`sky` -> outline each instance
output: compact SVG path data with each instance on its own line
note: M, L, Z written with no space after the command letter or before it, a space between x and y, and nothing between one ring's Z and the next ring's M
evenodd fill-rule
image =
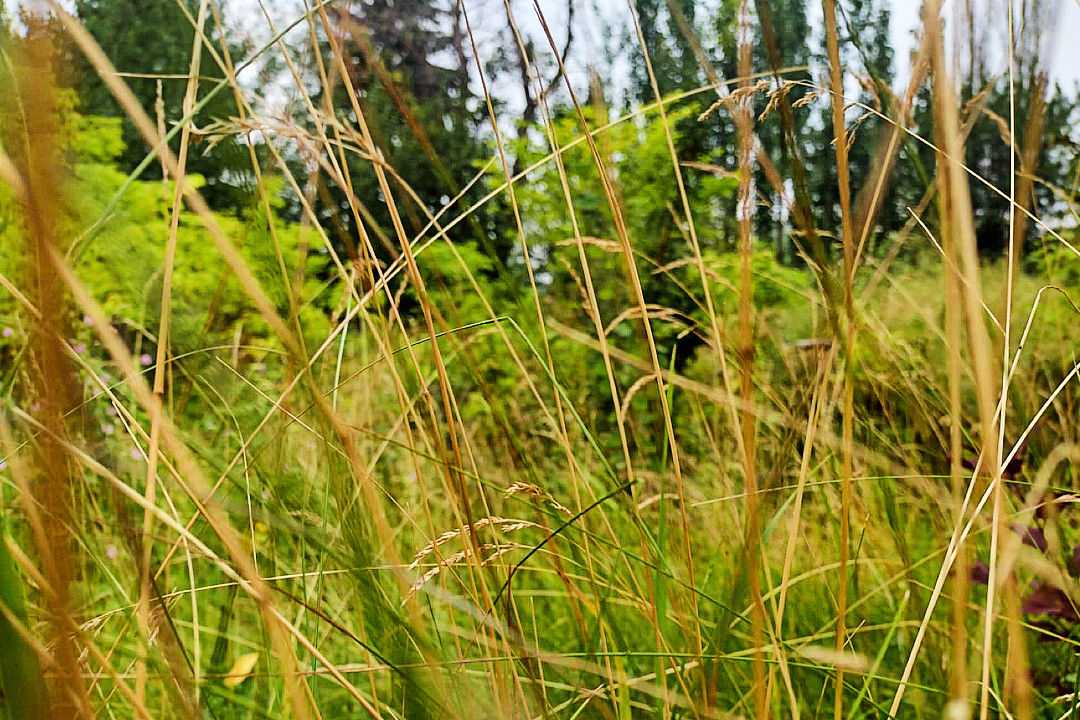
M626 87L632 58L624 57L609 65L607 56L632 29L627 0L539 0L558 44L566 37L567 3L574 2L574 44L568 71L577 92L586 93L588 67L593 64L607 68L607 82L615 88ZM1070 89L1080 81L1080 10L1080 0L1056 0L1059 4L1051 67L1052 78ZM481 57L486 61L500 52L509 52L503 0L464 0L477 38ZM891 0L891 23L888 29L896 59L895 75L897 88L903 88L909 73L909 54L918 36L913 31L921 27L917 14L922 0ZM259 0L226 0L226 15L233 26L258 38L266 37L266 24L259 9ZM534 38L538 48L546 46L546 41L532 6L533 0L511 0L518 22L525 34ZM303 6L302 0L263 0L279 25L297 17ZM521 92L513 73L504 74L505 86L492 86L493 94L507 101L511 112ZM820 0L807 0L812 23L820 28ZM996 7L1003 16L1008 0L977 0L992 13ZM950 6L962 0L943 0L947 22ZM991 36L1004 45L1005 35L1000 32ZM717 0L697 0L703 6L713 6ZM553 68L543 74L551 76Z
M1053 42L1054 57L1050 69L1054 79L1070 87L1080 79L1080 34L1080 0L1056 0L1059 4L1055 38ZM897 78L906 78L908 73L905 67L908 53L914 42L912 30L920 26L918 11L922 3L918 0L891 0L892 20L890 30L892 45L897 51ZM1003 6L1002 0L977 0L992 6ZM955 4L956 0L943 0L947 13L949 4Z

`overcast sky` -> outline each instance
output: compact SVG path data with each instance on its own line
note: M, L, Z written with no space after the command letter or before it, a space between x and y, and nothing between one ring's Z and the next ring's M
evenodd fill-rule
M1059 4L1056 34L1053 43L1054 57L1051 64L1053 78L1070 87L1080 78L1080 0L1057 0ZM892 21L890 31L893 46L897 51L897 77L907 77L907 71L905 67L908 51L913 44L912 30L920 25L917 12L922 3L918 0L892 0ZM981 0L989 5L1002 6L1001 0ZM957 0L943 0L946 11Z
M587 92L587 68L596 65L607 70L606 80L613 89L626 88L631 63L638 60L624 53L613 65L609 64L610 52L616 51L632 30L627 0L572 0L576 6L573 18L574 45L567 68L576 91ZM1080 79L1080 0L1058 0L1059 5L1051 66L1053 78L1071 90ZM482 58L487 61L499 54L510 51L503 0L465 0ZM897 86L901 87L908 75L909 53L915 42L914 30L919 27L918 12L922 0L891 0L892 20L888 32L895 52ZM269 35L257 0L226 0L227 14L233 27L263 40ZM538 49L547 45L530 0L511 0L519 24L526 35L533 37ZM567 0L539 0L557 43L560 47L566 35ZM303 8L303 0L263 0L269 7L276 23L282 25L296 18ZM508 102L507 110L513 113L520 87L513 73L504 73L503 82L492 87L493 94ZM806 0L814 28L820 28L821 0ZM998 8L1003 16L1007 0L975 0L984 3L986 8ZM1007 36L1002 31L991 35L992 41L1004 46ZM943 0L947 23L950 6L962 0ZM714 6L718 0L697 0L704 9ZM543 73L550 77L554 70L550 68ZM302 41L302 29L294 37ZM991 67L992 72L1006 69Z

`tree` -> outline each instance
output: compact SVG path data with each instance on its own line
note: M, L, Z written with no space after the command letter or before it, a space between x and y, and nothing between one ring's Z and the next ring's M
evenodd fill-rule
M195 31L191 21L199 10L197 0L75 0L76 15L100 45L150 117L156 119L158 99L162 101L166 130L182 118L182 101L185 94ZM216 146L214 153L204 155L196 149L189 153L187 167L189 173L201 174L207 182L206 199L213 207L245 207L246 191L237 187L246 177L247 152L230 138ZM86 115L124 117L123 130L124 149L117 161L121 168L130 173L143 161L150 149L90 63L80 55L76 59L76 78L81 114ZM237 112L232 92L224 88L197 115L194 121L197 127L234 116ZM205 47L200 62L201 75L206 79L199 84L199 99L204 98L224 75ZM145 180L161 178L160 163L151 163L142 176ZM207 18L206 33L211 42L218 42L221 31Z
M645 48L650 58L661 96L666 96L676 91L691 89L699 84L702 73L689 41L679 27L682 22L692 29L695 23L695 4L690 0L673 0L672 4L661 0L636 0L635 4ZM651 103L655 99L644 61L632 64L631 76L636 100L643 103ZM641 50L639 38L632 32L628 44L632 49L631 56L640 55Z
M841 63L846 69L848 89L857 81L859 89L857 97L845 99L890 115L895 109L891 100L891 87L894 76L893 65L893 51L886 33L877 29L889 27L891 14L888 5L881 0L853 0L839 5L838 30ZM860 189L872 175L876 135L891 133L892 126L859 107L847 114L849 137L849 167L851 188ZM832 230L840 226L840 203L834 154L830 152L808 153L818 218L823 227ZM821 128L818 137L819 146L827 148L835 141L829 103L818 104L818 115L813 124ZM894 202L885 202L877 223L887 231L897 229L906 219ZM818 62L827 67L828 59L821 56Z
M955 31L960 43L957 54L960 74L956 79L968 134L965 149L965 163L978 177L971 176L969 184L980 253L989 258L999 257L1009 245L1010 143L1016 148L1016 198L1022 209L1016 212L1017 251L1022 253L1042 231L1028 221L1023 209L1031 210L1036 216L1047 216L1072 194L1075 144L1071 132L1080 105L1075 94L1067 94L1058 84L1049 84L1046 28L1051 27L1053 3L1042 0L1023 0L1017 7L1017 21L1012 49L1013 81L1010 93L1008 56L994 57L988 49L999 43L1008 48L1008 32L1004 20L992 16L976 4L962 4ZM931 168L935 156L929 148L921 147L908 154L918 162L902 166L900 183L904 186L925 189L926 181L912 175L918 164ZM915 131L923 137L933 137L933 122L928 87L923 88L915 112ZM1010 101L1014 106L1015 125L1010 128ZM1029 19L1021 25L1019 18Z
M418 233L427 223L427 218L467 186L490 154L484 131L486 116L483 98L476 96L470 86L470 58L461 20L454 3L423 0L377 0L352 6L352 15L335 14L336 30L348 56L349 78L376 147L398 176L416 194L419 204L400 185L392 188L408 234ZM352 154L349 159L354 195L369 211L369 217L387 241L379 253L397 254L390 216L370 160ZM484 214L474 214L450 233L454 240L476 242L499 266L506 267L513 247L498 231L490 209ZM355 243L357 231L345 194L331 187L320 207L322 213L336 217L347 237L341 239L346 246ZM348 95L340 83L333 91L339 119L356 126ZM457 207L465 208L478 197L475 191L467 194Z

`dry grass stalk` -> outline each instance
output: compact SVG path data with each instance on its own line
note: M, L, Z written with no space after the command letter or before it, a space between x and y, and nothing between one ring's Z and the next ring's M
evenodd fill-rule
M451 540L464 537L473 537L475 533L488 527L496 527L502 532L507 533L531 527L540 527L535 523L525 520L494 517L480 517L470 526L463 526L446 532L436 538L415 554L413 560L408 566L408 570L414 570L423 559ZM479 541L470 540L475 544Z
M698 116L698 122L703 121L722 108L736 109L741 107L758 94L768 89L772 81L764 78L753 85L741 84L725 96L716 101ZM778 97L777 104L784 99L782 95L770 94L770 102Z
M35 456L34 479L24 500L38 507L31 515L42 570L43 592L49 620L53 680L49 698L49 716L59 718L89 718L93 715L79 667L72 587L77 578L73 552L73 491L77 480L64 445L69 434L68 414L82 399L65 338L69 336L69 300L53 260L62 243L58 223L63 211L58 188L63 187L59 146L59 114L52 67L52 45L46 37L27 39L25 55L14 69L14 93L22 105L20 118L5 118L23 131L23 137L6 144L14 151L12 169L20 180L28 290L26 296L40 314L29 357L30 377L39 408L35 417L48 432L38 438Z
M507 544L485 544L478 545L476 550L472 547L468 547L463 550L439 559L435 565L423 573L417 581L409 587L401 602L402 606L406 605L429 581L444 570L472 557L474 552L478 552L480 558L479 565L483 567L489 565L510 551L529 547L515 543Z
M572 515L571 511L556 500L545 490L534 484L516 481L506 490L506 495L511 495L520 494L528 496L536 500L550 504L553 508L568 516Z
M826 40L829 61L833 135L838 140L834 144L841 211L841 237L843 248L843 288L845 327L843 348L844 352L842 426L840 534L840 569L838 587L835 650L837 654L844 653L847 643L846 619L848 600L848 575L850 520L852 501L854 398L855 340L854 276L856 265L856 243L853 232L848 156L849 144L845 130L845 106L843 96L843 70L840 64L835 2L831 0L824 0ZM840 720L843 713L843 687L844 665L837 664L836 671L834 718Z

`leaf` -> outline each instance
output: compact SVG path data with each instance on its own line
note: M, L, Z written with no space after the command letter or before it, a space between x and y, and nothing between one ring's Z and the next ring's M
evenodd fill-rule
M24 637L18 625L26 626L27 614L22 580L8 548L6 533L0 531L0 646L5 649L0 655L0 716L30 720L43 720L49 716L49 702L43 673L37 654Z
M259 653L255 652L242 655L236 659L224 680L223 683L226 688L234 688L242 683L251 673L259 658Z

